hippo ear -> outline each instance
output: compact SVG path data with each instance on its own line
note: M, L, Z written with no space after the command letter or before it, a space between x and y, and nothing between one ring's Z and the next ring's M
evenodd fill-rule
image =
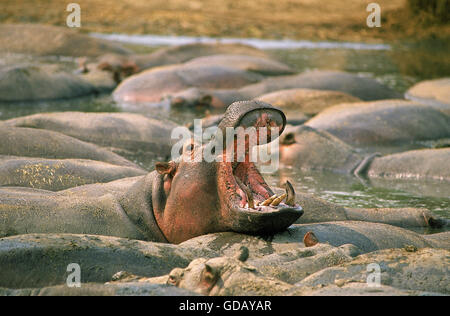
M203 271L201 279L202 283L205 285L211 286L215 284L217 280L219 272L215 268L208 264L205 264L205 268Z
M162 175L166 175L166 174L170 175L174 175L176 170L176 164L172 161L168 162L156 162L155 164L155 168L158 173Z

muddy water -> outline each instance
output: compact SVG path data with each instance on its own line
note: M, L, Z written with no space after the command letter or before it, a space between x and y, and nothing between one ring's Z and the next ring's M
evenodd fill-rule
M400 92L404 92L414 83L425 79L448 76L450 75L448 51L448 43L424 43L405 45L358 46L338 45L334 43L316 45L310 42L287 47L272 45L270 52L283 61L291 65L300 71L311 69L333 69L359 73L372 77ZM296 190L312 193L334 203L349 207L425 207L444 217L450 218L450 183L427 181L397 181L358 179L352 176L321 173L307 173L288 168L281 168L277 173L265 176L270 185L279 185L287 179L296 185ZM64 111L107 112L120 111L109 94L71 100L31 103L0 104L0 120L41 112ZM205 113L201 110L180 111L165 107L157 109L147 108L141 112L145 115L158 118L169 118L183 125L197 118L203 117ZM128 158L151 170L154 162L142 156L129 156ZM70 60L54 58L44 61L63 64L70 68ZM140 52L153 51L155 47L139 47Z

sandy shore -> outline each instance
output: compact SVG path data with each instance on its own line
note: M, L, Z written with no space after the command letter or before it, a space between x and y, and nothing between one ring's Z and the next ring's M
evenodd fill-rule
M427 37L445 38L450 36L450 25L434 25L425 27L418 22L422 18L413 15L404 9L406 0L377 0L381 7L382 28L369 28L366 24L367 15L366 6L373 1L363 0L276 0L241 1L229 0L195 0L191 1L173 0L77 0L82 10L81 20L83 32L94 32L142 34L181 35L234 37L283 38L319 40L334 40L376 42L403 39L419 39ZM3 0L0 15L0 23L42 23L56 25L64 25L68 14L65 10L67 2L56 0L39 1L31 0Z

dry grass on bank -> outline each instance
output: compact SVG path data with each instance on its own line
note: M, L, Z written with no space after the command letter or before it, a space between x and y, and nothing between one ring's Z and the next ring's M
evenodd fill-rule
M375 41L387 41L406 38L443 37L450 36L450 23L423 27L419 22L420 17L405 9L406 0L255 0L251 1L225 0L81 0L72 1L51 0L1 0L0 23L41 23L64 26L67 13L64 9L69 1L79 3L82 9L82 32L107 32L149 34L236 37L281 38L320 40ZM366 5L371 2L378 2L382 9L382 27L370 29L366 25Z

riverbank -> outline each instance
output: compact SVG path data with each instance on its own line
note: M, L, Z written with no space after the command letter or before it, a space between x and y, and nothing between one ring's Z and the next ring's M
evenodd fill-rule
M275 1L265 0L251 1L213 0L204 1L156 0L149 1L141 0L130 1L126 0L77 0L81 7L81 32L174 35L278 39L287 38L292 39L345 41L360 42L381 42L412 39L417 40L428 38L450 38L450 24L435 24L423 22L426 18L417 15L404 8L406 0L377 0L381 7L381 28L369 28L366 24L367 15L366 6L371 1L361 0L320 1L308 0L283 0ZM3 0L0 16L0 23L40 23L64 26L68 14L65 10L66 3L56 0L50 0L39 3L33 0Z

